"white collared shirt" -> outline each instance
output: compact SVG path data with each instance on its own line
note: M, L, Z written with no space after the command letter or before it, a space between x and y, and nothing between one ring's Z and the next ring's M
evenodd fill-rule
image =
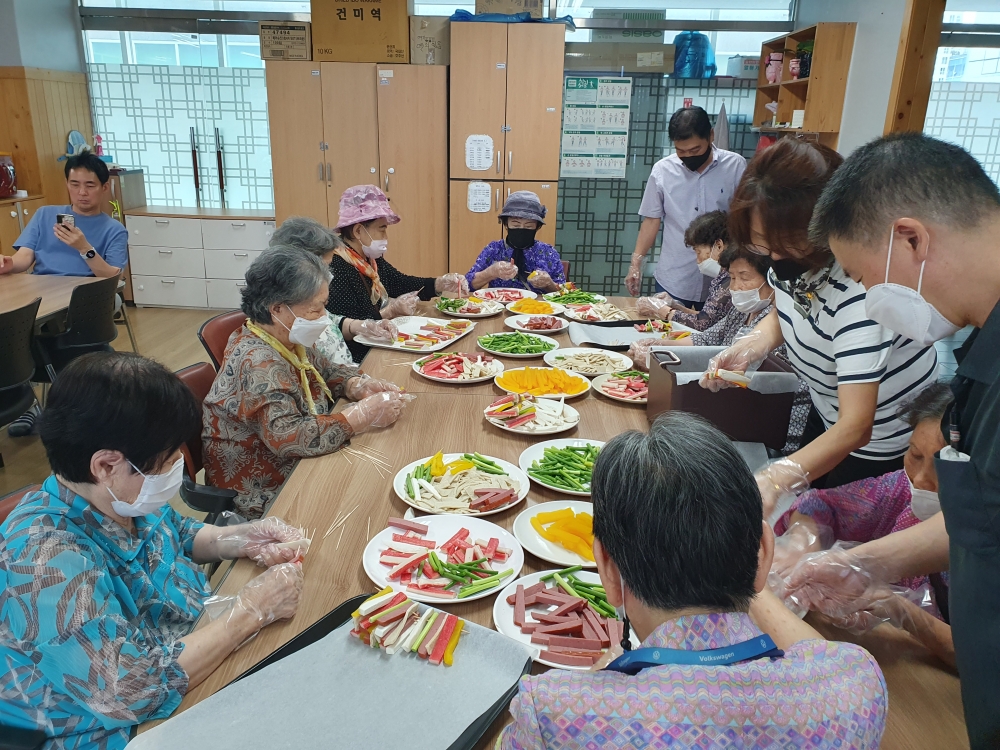
M690 171L675 153L665 157L654 165L646 185L639 213L642 217L662 219L663 241L655 275L657 282L673 296L684 300L701 301L704 287L704 278L698 270L694 250L684 244L684 233L688 226L698 215L717 210L728 210L733 195L746 167L746 159L739 154L712 146L713 160L702 173Z

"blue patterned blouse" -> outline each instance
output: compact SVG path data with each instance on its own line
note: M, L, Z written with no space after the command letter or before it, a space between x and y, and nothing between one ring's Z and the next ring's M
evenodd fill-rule
M558 252L550 245L536 240L532 246L524 251L527 268L522 270L529 274L536 270L546 271L555 284L565 283L565 277L561 259ZM473 280L476 274L487 269L494 263L500 261L512 261L513 251L504 240L497 240L488 244L477 258L472 268L465 276L471 289L476 290ZM517 277L508 281L497 279L490 282L489 287L527 288Z
M53 740L45 748L119 749L127 745L131 727L146 720L167 717L176 709L188 688L188 677L177 661L184 647L178 639L189 633L211 591L203 571L191 560L194 537L204 524L182 516L168 506L163 511L135 519L136 535L129 532L49 476L40 491L24 498L0 529L0 724L45 731Z

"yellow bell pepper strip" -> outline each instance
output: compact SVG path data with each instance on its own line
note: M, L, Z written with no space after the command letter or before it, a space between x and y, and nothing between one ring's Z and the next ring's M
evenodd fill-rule
M465 621L460 619L457 623L453 632L449 640L444 653L443 661L446 666L452 666L454 656L454 652L457 646Z
M576 516L572 508L565 508L560 510L555 511L538 513L534 517L540 524L548 524L557 521L572 519Z
M446 470L443 460L443 452L439 451L432 458L430 462L430 471L432 476L436 477L440 477L444 475Z

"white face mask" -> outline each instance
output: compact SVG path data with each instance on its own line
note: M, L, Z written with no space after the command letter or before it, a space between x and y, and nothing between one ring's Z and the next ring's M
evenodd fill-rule
M928 346L957 332L962 327L952 323L920 295L923 274L926 260L921 264L917 290L900 285L887 282L892 249L893 225L890 234L885 282L874 286L867 291L865 309L868 317L883 326L923 346Z
M363 227L368 235L371 244L366 245L362 242L362 248L365 256L372 260L382 257L386 252L388 243L387 239L377 240L373 240L367 229Z
M184 460L182 456L176 461L167 473L155 475L144 475L129 461L130 466L137 472L143 476L143 482L136 500L131 504L117 499L110 487L106 488L113 498L112 509L121 517L139 517L155 512L167 503L178 491L183 484Z
M914 486L907 474L907 480L910 488L911 496L911 508L913 515L921 521L926 520L942 510L937 492L919 489Z
M759 291L764 285L763 283L760 287L750 290L732 290L730 292L733 305L737 310L743 313L749 314L757 312L767 307L772 301L768 298L761 299Z
M314 320L307 319L296 316L290 329L279 319L273 318L289 331L289 341L294 344L299 344L308 348L314 346L323 333L329 326L331 321L328 314L324 312L320 317Z
M718 261L710 257L698 264L698 268L701 274L711 278L717 278L721 272L721 266Z

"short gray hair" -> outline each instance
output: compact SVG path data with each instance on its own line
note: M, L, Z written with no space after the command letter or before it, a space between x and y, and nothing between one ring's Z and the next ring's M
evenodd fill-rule
M258 324L272 324L270 308L274 304L296 305L308 301L330 283L332 277L320 257L293 246L280 245L271 247L253 261L246 273L246 285L241 291L242 299L241 308L251 321Z
M345 247L344 243L338 235L316 220L309 217L292 216L285 220L280 227L275 230L269 244L272 248L283 245L299 248L318 256L322 256L340 247Z

